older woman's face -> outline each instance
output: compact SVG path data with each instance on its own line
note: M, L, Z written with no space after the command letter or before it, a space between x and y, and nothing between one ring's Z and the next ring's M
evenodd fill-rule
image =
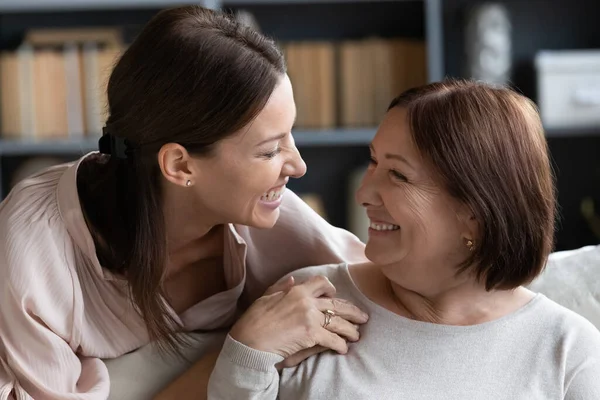
M390 279L410 284L414 289L431 289L435 286L446 284L455 277L456 268L468 255L464 237L469 237L468 224L463 222L465 216L462 205L437 184L431 166L422 158L412 140L405 110L397 107L388 112L372 143L370 165L357 194L357 201L365 207L370 221L369 238L366 248L366 255L372 261L381 266Z

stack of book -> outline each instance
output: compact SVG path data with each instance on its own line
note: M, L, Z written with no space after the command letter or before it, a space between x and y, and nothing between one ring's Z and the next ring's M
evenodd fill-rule
M403 39L378 39L374 38L359 41L327 42L290 42L282 44L287 59L288 73L292 82L298 115L296 126L301 128L330 129L336 127L370 127L378 125L392 99L406 89L424 84L427 82L425 44L421 41Z
M106 89L107 81L114 63L124 48L119 29L112 28L86 28L67 30L40 30L29 32L21 46L16 51L0 53L0 130L3 138L27 140L79 138L92 135L99 136L107 114Z

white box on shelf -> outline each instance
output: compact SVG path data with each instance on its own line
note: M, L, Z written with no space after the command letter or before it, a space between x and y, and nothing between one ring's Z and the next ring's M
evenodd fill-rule
M546 128L571 128L596 127L600 126L600 49L598 50L582 50L542 51L537 54L535 59L538 81L537 87L538 95L538 103L543 123Z

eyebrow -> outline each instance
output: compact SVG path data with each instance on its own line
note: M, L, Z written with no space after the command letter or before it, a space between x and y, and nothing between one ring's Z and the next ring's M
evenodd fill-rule
M257 147L267 143L280 140L284 138L288 133L281 133L276 136L266 139L262 141L256 145Z
M402 156L398 154L389 153L385 153L384 155L385 159L392 159L397 160L404 163L411 168L413 168L409 161L405 158ZM373 153L376 153L372 144L370 144L370 148Z
M260 146L267 143L274 141L277 141L282 139L290 132L284 132L286 133L281 133L276 136L266 139L257 144L256 147ZM296 112L292 126L292 128L293 128L296 122L297 117L297 113Z

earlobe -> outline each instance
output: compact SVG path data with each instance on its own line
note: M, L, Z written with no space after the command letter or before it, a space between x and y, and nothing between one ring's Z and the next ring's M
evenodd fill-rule
M184 147L176 143L169 143L162 146L157 155L159 165L161 172L165 179L174 184L181 186L189 186L188 182L190 182L193 177L193 168L189 154Z
M462 236L466 246L471 252L476 245L476 240L479 236L479 224L477 219L473 212L465 207L462 214L462 221L464 232Z

